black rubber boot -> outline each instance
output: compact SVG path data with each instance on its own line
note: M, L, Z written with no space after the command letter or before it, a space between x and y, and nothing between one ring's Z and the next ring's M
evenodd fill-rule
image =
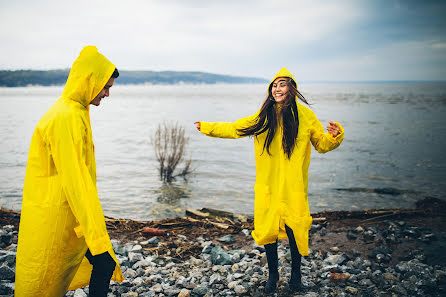
M108 252L94 256L93 257L88 249L86 256L89 261L93 266L89 286L89 297L106 297L108 293L109 288L110 280L113 274L116 264L114 260Z
M265 245L265 249L267 258L268 266L269 273L268 280L265 286L265 293L268 294L275 292L277 286L277 282L279 278L278 267L278 266L277 240L275 243Z
M301 255L298 250L293 231L287 226L285 225L286 232L289 239L289 242L291 253L292 262L291 267L292 267L291 276L289 283L290 290L294 292L303 290L303 287L301 279Z

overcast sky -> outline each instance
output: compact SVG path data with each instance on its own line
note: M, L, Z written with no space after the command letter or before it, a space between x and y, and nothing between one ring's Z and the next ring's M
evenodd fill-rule
M151 70L202 71L223 74L253 76L269 79L282 67L287 67L298 80L336 81L347 80L446 80L446 1L406 1L386 0L354 1L216 0L106 0L57 0L0 0L0 69L46 69L69 68L83 46L93 44L121 70Z

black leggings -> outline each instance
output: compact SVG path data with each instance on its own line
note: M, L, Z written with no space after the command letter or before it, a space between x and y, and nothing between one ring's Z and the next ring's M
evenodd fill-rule
M91 253L89 249L88 249L85 256L86 256L93 268L91 275L89 287L89 297L106 297L108 292L111 277L115 268L116 264L114 260L108 252L94 256Z

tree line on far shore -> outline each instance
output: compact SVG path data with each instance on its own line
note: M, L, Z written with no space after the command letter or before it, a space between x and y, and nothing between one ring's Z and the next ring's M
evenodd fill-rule
M228 83L266 83L264 79L252 77L244 77L198 72L156 71L120 71L120 75L116 83L121 84L205 84ZM21 87L33 85L47 86L64 85L67 79L70 69L60 69L58 70L0 70L0 87Z

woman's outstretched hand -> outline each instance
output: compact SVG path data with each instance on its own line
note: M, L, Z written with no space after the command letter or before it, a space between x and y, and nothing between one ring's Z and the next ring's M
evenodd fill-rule
M202 122L198 121L193 123L196 125L196 129L199 131L201 131L201 123Z
M327 127L327 131L333 135L333 137L335 137L339 134L340 128L337 124L331 121L329 121L329 125Z

